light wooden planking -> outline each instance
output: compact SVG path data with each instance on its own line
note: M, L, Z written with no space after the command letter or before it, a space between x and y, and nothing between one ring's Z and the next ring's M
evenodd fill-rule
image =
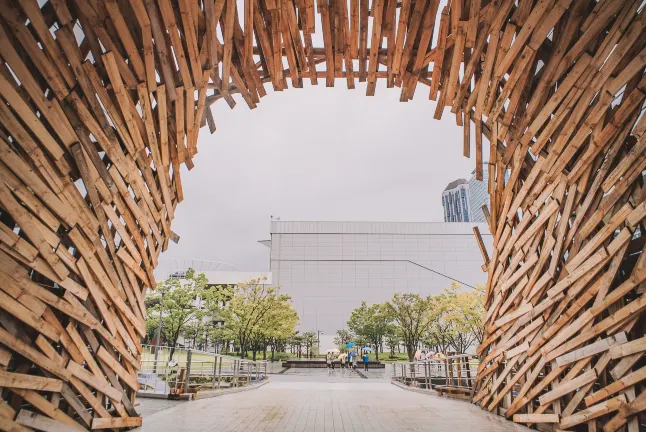
M646 307L645 237L646 193L641 174L646 168L646 76L645 21L640 1L532 0L453 0L440 9L438 0L315 0L244 0L241 12L233 0L62 1L0 0L0 54L4 62L0 82L0 273L2 386L25 399L25 408L2 418L4 428L57 430L137 427L141 421L132 407L141 348L138 339L145 331L144 292L155 285L153 272L160 253L179 237L170 230L176 207L183 199L181 164L192 170L201 125L216 130L211 104L223 99L233 109L239 96L253 109L265 94L263 82L278 90L302 86L303 77L332 87L338 77L354 88L356 76L373 96L378 79L401 88L400 101L411 100L419 87L428 86L429 98L438 101L433 116L439 119L449 106L463 132L463 154L469 158L474 131L476 178L482 178L483 140L489 141L489 206L482 209L495 239L492 250L485 249L479 230L474 231L488 276L485 293L486 321L473 402L516 421L548 428L634 428L634 416L646 409L642 382L646 376L638 360L646 350L640 319ZM112 399L115 410L107 411L97 391Z

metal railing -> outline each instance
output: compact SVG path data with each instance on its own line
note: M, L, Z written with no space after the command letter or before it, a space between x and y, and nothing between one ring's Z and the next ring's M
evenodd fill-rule
M396 362L392 364L393 372L393 380L409 386L427 389L453 388L462 390L463 392L470 391L473 387L477 373L477 369L479 364L479 359L476 355L462 354L440 358L427 359L413 362Z
M267 372L267 360L252 361L231 356L211 353L195 350L175 349L172 360L168 359L170 347L159 347L161 350L156 361L154 355L156 347L144 345L140 371L138 377L141 392L170 394L193 393L199 391L238 387L261 383L266 378Z

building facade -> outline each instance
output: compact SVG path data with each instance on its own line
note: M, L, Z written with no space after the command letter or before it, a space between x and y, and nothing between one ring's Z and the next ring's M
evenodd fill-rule
M483 261L472 231L473 224L461 223L333 222L305 222L271 221L271 241L262 242L270 248L270 268L274 285L282 286L282 291L292 296L295 307L301 319L300 331L323 331L321 347L332 345L332 337L337 330L344 328L352 310L365 301L371 304L385 301L395 293L413 292L428 295L439 294L454 281L461 283L464 289L486 282L487 277L481 268ZM490 252L492 240L486 225L478 225Z
M482 210L482 206L486 205L488 209L490 205L490 197L488 191L488 162L485 162L483 168L483 177L482 181L476 179L475 170L472 172L468 182L469 196L469 204L471 221L481 223L486 223L486 219Z
M458 179L448 184L442 193L442 203L444 211L444 222L471 222L469 202L469 183L464 179Z

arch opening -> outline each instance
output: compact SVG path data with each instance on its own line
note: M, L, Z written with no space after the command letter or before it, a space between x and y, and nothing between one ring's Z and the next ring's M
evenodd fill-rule
M367 82L367 95L374 94L377 79L399 89L404 102L421 93L438 102L433 117L453 115L464 131L464 154L470 156L472 130L477 176L482 178L483 136L491 143L489 160L490 228L495 243L488 262L487 323L472 402L520 423L597 428L597 422L609 430L639 427L637 414L643 410L641 380L645 266L644 243L646 140L643 12L641 2L453 0L446 7L437 0L341 0L245 0L239 11L234 0L185 0L33 2L5 0L0 21L0 148L0 270L1 276L0 361L5 392L29 402L19 410L9 406L0 414L7 424L61 423L80 428L127 428L141 424L134 405L141 348L138 339L145 332L143 290L156 284L153 272L161 252L178 236L170 228L176 207L183 199L181 163L192 169L200 127L215 128L210 105L221 99L233 106L231 95L239 92L245 103L254 108L265 94L264 81L278 91L304 80L347 83ZM320 31L323 45L313 46L313 35Z

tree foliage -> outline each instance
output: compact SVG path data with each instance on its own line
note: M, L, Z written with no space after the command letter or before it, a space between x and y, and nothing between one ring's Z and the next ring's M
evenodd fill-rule
M387 313L387 308L380 304L375 304L369 307L364 300L360 307L353 311L347 323L350 330L359 337L367 341L374 349L376 360L379 360L379 352L383 345L385 337L392 332L393 326L391 316Z
M409 360L413 361L416 350L423 346L445 353L452 350L463 354L475 344L482 342L484 331L484 289L481 285L472 290L462 291L458 284L454 283L442 293L435 296L424 296L412 293L398 293L385 303L368 306L365 302L353 311L348 322L349 330L339 330L334 342L341 347L348 341L354 340L358 344L371 344L377 355L385 341L393 358L396 348L403 344L406 350Z
M409 361L413 361L416 350L422 338L434 321L436 317L436 313L435 300L429 296L424 297L418 294L410 293L395 293L391 299L384 304L385 310L397 325L408 355Z
M288 295L280 293L280 288L264 284L262 280L253 280L247 283L242 283L234 287L218 287L205 297L205 306L208 313L224 322L224 329L219 332L228 334L239 347L241 357L245 356L249 348L265 347L269 345L269 339L274 338L285 339L294 333L298 317L291 304L291 299Z
M355 339L355 335L349 330L345 329L337 330L336 334L333 340L334 344L341 349L344 349L346 344L351 342Z
M156 291L148 296L150 306L149 311L149 322L158 321L162 303L161 298L164 292L162 320L162 326L163 338L170 347L169 361L172 357L178 340L191 322L202 319L203 313L199 307L199 299L208 281L203 273L197 274L193 269L189 268L186 273L184 279L169 278L158 283Z

